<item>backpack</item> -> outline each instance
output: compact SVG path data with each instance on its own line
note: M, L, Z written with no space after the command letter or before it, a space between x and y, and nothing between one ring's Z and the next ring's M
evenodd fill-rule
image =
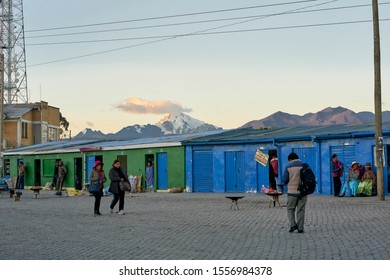
M311 194L315 191L317 182L314 174L312 170L308 164L304 163L300 171L300 179L298 187L298 189L303 196Z

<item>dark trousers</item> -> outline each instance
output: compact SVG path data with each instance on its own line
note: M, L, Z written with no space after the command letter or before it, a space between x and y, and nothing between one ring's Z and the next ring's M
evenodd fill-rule
M102 194L99 192L93 192L92 194L94 195L95 199L94 209L94 213L100 212L100 205Z
M119 211L124 210L124 200L125 192L121 191L120 190L118 194L113 194L113 199L110 205L110 208L113 209L119 200Z
M21 175L17 177L16 186L15 188L18 189L24 189L24 175Z
M299 231L300 230L304 230L305 210L305 208L307 200L307 196L300 197L288 196L287 199L287 213L289 224L290 224L290 228L295 227L297 227Z
M277 177L273 176L275 175L271 175L269 179L270 188L271 188L275 190L277 189L276 180Z
M340 194L341 186L341 181L340 177L336 176L338 177L333 177L334 193L335 196L338 196Z

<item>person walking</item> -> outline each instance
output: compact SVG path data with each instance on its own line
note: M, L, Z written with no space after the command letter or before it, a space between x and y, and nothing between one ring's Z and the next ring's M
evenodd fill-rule
M16 189L24 189L25 177L25 170L24 163L21 161L20 160L18 167L18 175L16 185Z
M285 167L282 178L284 184L288 186L287 189L287 214L290 227L289 233L291 233L298 229L298 233L303 233L304 231L305 209L307 200L307 196L301 194L298 188L299 183L300 179L300 171L304 163L301 161L296 153L290 153L288 157L289 164Z
M62 160L61 159L58 163L58 177L56 185L56 189L57 189L56 195L62 195L62 190L65 178L67 173L67 169L66 168L63 164Z
M330 163L330 167L332 175L333 181L334 192L334 196L339 196L341 188L341 176L345 175L344 174L344 167L343 163L339 160L337 154L333 154Z
M114 160L113 165L113 166L109 172L110 184L109 192L113 193L113 198L109 208L110 213L113 213L113 209L119 200L119 210L118 214L120 215L124 215L125 214L124 209L124 201L125 193L119 186L120 182L124 182L125 181L129 183L128 178L126 173L120 166L120 161L118 160Z
M99 216L101 215L100 211L100 207L101 197L103 196L103 192L104 184L106 181L106 177L104 172L102 168L103 168L103 164L101 161L97 160L94 165L91 171L90 175L90 179L91 183L97 184L98 183L100 184L100 188L99 192L92 192L93 196L95 197L94 210L94 214Z

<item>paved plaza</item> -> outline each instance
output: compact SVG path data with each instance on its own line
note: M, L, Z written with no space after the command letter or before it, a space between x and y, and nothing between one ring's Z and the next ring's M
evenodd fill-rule
M0 260L87 260L91 259L104 260L143 259L180 260L237 260L308 260L331 260L335 259L366 260L390 260L390 201L379 202L376 197L358 198L336 198L332 196L311 195L307 201L305 233L289 233L285 207L269 207L268 198L265 194L233 194L246 196L238 202L239 210L231 209L231 202L221 193L146 193L126 194L125 203L126 215L109 214L108 207L112 196L103 197L101 208L102 216L96 218L93 214L94 198L88 194L72 197L57 197L53 191L42 191L35 200L31 190L24 190L20 202L16 202L5 193L0 195ZM280 197L282 205L286 199L286 194Z

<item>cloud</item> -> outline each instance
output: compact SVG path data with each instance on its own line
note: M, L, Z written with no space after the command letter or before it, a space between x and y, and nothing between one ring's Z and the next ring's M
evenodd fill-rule
M87 121L87 126L91 128L92 127L94 127L94 123L89 121Z
M163 114L170 113L192 112L192 109L183 107L181 104L177 103L167 100L153 101L149 101L138 98L129 98L125 100L120 104L114 106L116 108L124 112L135 114L155 114L159 115Z

